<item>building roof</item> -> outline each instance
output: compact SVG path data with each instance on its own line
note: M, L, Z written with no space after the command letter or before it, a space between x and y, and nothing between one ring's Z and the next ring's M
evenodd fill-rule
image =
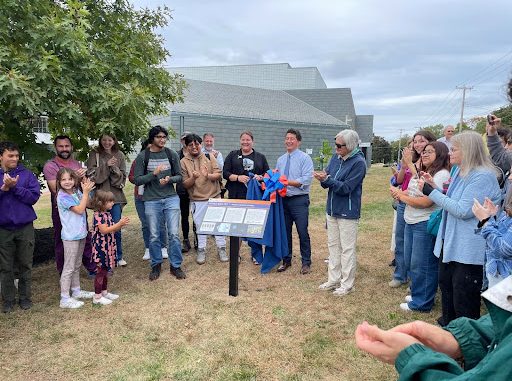
M211 115L239 118L285 121L309 124L318 124L346 126L344 122L283 91L231 85L187 79L188 87L185 91L185 102L170 105L170 111L180 113L187 113Z
M182 67L170 67L166 69L173 73L181 73L185 78L189 79L243 86L271 89L275 90L296 89L325 89L327 87L319 71L316 67L301 67L293 68L287 63L279 63L275 64L234 65L220 66Z

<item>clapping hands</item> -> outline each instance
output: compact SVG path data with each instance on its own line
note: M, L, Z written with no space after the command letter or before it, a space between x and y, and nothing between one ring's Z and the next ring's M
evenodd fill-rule
M474 199L474 203L472 207L472 211L479 221L482 221L491 217L492 216L496 215L498 211L498 207L488 198L486 197L482 206L477 199Z

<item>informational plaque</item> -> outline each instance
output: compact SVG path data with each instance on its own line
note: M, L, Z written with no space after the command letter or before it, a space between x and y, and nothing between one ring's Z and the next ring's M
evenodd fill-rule
M198 217L200 221L197 231L198 234L215 235L221 235L235 237L258 238L262 238L264 233L271 203L270 201L224 199L210 199L203 215Z

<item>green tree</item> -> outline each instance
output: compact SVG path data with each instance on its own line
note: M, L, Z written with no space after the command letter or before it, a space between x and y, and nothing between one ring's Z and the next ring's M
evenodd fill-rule
M321 170L323 170L325 166L328 162L333 154L333 150L331 145L330 145L329 141L325 140L322 143L322 147L319 151L319 156L315 157L314 160L318 163L317 167Z
M443 132L445 126L444 126L441 124L437 124L435 125L431 125L424 127L420 128L423 130L427 130L431 132L438 138L442 137L444 135Z
M392 158L391 154L392 152L392 148L389 142L382 137L375 135L372 142L372 161L375 163L389 163Z
M154 31L166 25L171 18L171 11L166 7L137 10L125 0L0 0L0 136L18 142L23 152L29 151L35 142L31 122L34 117L44 114L48 116L50 129L53 135L64 133L70 135L83 157L88 152L88 140L95 140L104 132L116 134L125 151L130 151L135 143L148 131L150 115L167 114L167 103L181 101L185 83L180 76L171 74L162 67L169 53L163 46L163 38Z
M510 106L504 106L492 112L492 114L493 114L502 119L502 125L508 127L512 127L512 105L508 105Z

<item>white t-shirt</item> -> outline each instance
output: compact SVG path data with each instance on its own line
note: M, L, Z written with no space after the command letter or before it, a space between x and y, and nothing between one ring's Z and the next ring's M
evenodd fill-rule
M431 207L427 208L418 208L407 205L406 206L404 214L404 219L407 224L414 224L428 220L430 216L435 210L439 208L435 203ZM443 169L438 172L434 175L433 180L437 188L442 189L443 183L447 181L450 176L450 171ZM409 197L420 197L424 195L418 188L418 177L413 177L410 181L407 189Z

